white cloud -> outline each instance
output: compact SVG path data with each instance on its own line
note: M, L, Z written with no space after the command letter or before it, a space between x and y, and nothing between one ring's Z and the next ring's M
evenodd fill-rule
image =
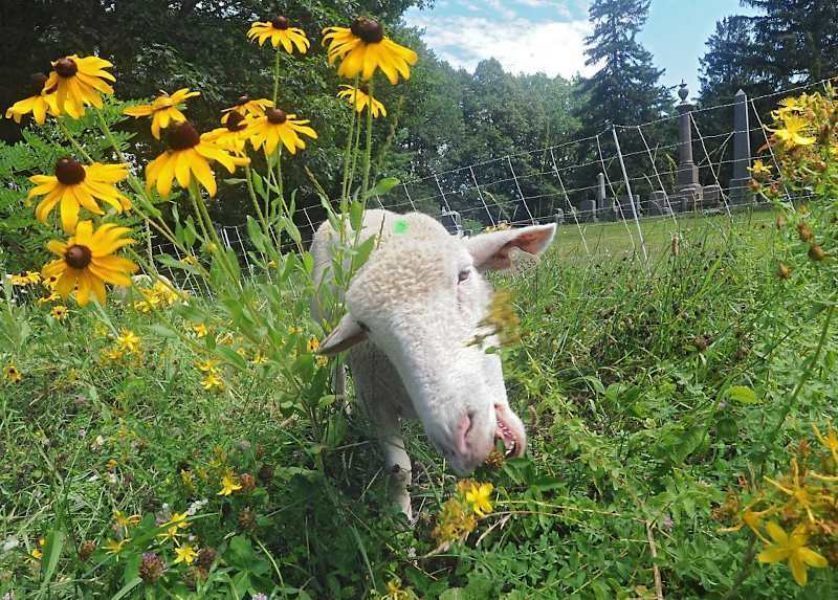
M443 18L436 16L432 18L416 15L409 19L409 24L425 28L423 39L440 57L456 67L462 67L472 71L481 60L494 57L501 63L505 70L513 74L522 73L531 74L541 72L551 76L559 75L568 78L578 73L588 76L595 70L585 65L584 38L591 31L588 21L555 21L533 22L525 19L497 20L484 18L458 17Z

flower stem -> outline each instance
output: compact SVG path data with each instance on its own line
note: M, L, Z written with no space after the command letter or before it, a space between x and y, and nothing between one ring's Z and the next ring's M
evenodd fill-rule
M275 107L278 99L279 78L280 62L280 51L278 48L275 52L275 57L273 74L274 76L273 101Z
M356 127L356 112L354 104L351 109L350 127L347 136L347 141L344 156L344 170L342 184L341 207L342 212L347 209L343 206L348 200L348 194L351 186L350 167L352 151L355 127ZM360 77L356 76L354 84L355 89L357 89Z
M367 106L366 131L366 146L364 158L362 187L361 190L361 197L365 200L369 190L369 178L371 166L372 144L372 113L371 106ZM369 94L372 99L373 94L374 81L370 79L369 86Z

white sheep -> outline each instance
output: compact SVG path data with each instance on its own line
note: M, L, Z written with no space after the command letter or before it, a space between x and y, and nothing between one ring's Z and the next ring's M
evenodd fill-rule
M451 236L439 222L419 212L402 215L383 210L368 210L364 217L361 240L378 235L376 245L366 264L354 275L345 296L346 314L321 344L319 352L330 356L349 349L349 364L358 399L376 429L384 452L387 471L391 474L390 496L410 520L412 516L410 499L411 465L400 431L400 418L420 418L431 443L444 455L455 472L466 475L486 460L497 439L502 439L509 455L522 456L526 447L526 434L520 418L509 407L499 356L485 352L485 345L498 345L494 337L485 338L483 347L473 342L477 336L487 334L481 323L491 299L491 287L480 272L511 267L510 253L516 249L537 256L550 245L556 229L554 224L487 233L466 239ZM315 285L333 288L331 248L338 236L328 221L317 230L312 245ZM316 319L324 319L316 299L312 307Z

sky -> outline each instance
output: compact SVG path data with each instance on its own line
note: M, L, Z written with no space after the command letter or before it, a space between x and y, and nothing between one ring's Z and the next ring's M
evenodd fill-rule
M437 55L453 65L472 71L480 60L495 56L510 73L545 73L551 76L560 75L568 78L578 73L584 76L591 75L592 67L585 66L584 39L591 29L587 17L589 0L437 0L430 10L410 9L404 17L408 24L425 29L424 40ZM739 0L652 0L648 21L638 40L653 54L656 67L666 69L661 81L668 86L675 86L685 79L693 96L698 92L699 58L705 53L705 42L714 31L716 21L731 14L753 14L751 10L739 6Z

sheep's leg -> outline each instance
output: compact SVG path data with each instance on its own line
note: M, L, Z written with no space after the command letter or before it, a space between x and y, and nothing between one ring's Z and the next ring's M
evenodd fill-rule
M409 489L411 484L411 464L401 432L400 417L404 405L409 403L406 392L395 369L386 357L369 344L362 344L350 350L349 361L357 398L369 419L376 437L382 448L388 480L388 490L392 502L412 521L412 514Z
M410 487L412 479L410 459L406 451L404 440L401 434L398 417L394 416L391 422L385 423L379 423L381 436L380 440L384 456L385 466L389 479L388 486L391 501L398 506L411 523L413 518L412 513L410 494Z

